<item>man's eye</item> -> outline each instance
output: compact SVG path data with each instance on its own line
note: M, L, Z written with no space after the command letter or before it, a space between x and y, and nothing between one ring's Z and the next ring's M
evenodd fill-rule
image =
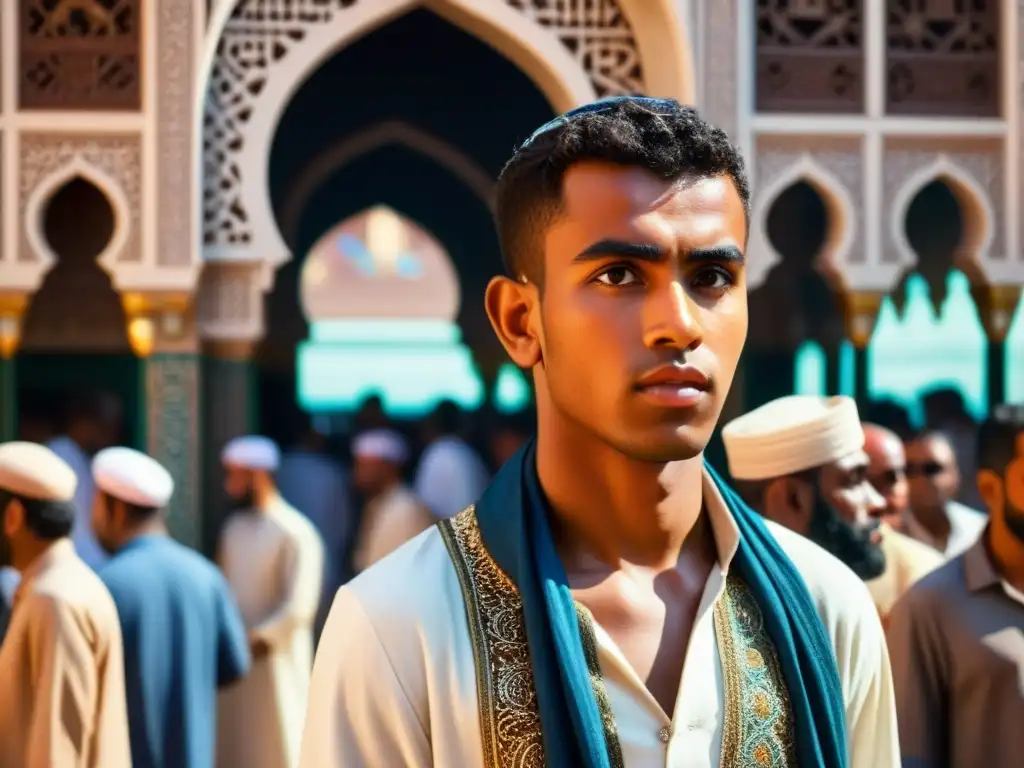
M629 268L622 266L610 268L596 278L602 284L615 287L619 287L633 284L638 281L636 274Z
M721 290L733 285L735 281L732 274L723 268L716 267L703 270L697 273L694 277L693 282L696 287L711 290Z

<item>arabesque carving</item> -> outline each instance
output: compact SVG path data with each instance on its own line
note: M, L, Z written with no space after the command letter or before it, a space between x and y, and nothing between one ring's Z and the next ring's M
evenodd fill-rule
M128 234L123 247L113 258L120 262L138 262L142 260L141 239L141 182L142 176L140 139L136 136L75 136L52 134L25 134L20 137L20 161L19 178L21 234L18 261L33 263L43 258L35 249L27 235L28 229L37 225L27 220L27 204L37 186L53 174L79 163L98 170L117 183L129 209L120 213L127 217Z
M118 110L140 108L141 0L22 0L20 4L20 76L19 101L22 109L65 109Z
M311 29L321 25L344 25L344 11L360 0L241 0L235 7L218 43L217 56L210 75L203 124L203 243L209 245L239 246L252 242L250 215L241 198L244 170L241 159L245 147L247 126L272 68L280 66L295 46L301 45ZM643 91L643 71L638 48L631 28L616 0L563 0L555 4L546 0L505 0L513 7L558 38L589 75L596 92L603 95Z

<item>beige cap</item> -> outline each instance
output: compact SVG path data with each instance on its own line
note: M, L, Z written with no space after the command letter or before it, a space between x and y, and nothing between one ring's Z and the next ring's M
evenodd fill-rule
M140 507L158 509L167 505L173 495L174 483L169 472L157 461L144 453L125 447L112 447L100 451L92 460L92 473L97 488L115 498Z
M863 448L864 437L855 400L845 396L825 397L794 395L774 400L728 423L721 432L732 477L738 480L765 480L789 475L836 461Z
M278 446L269 438L256 435L249 435L234 438L225 445L220 456L222 464L253 471L264 471L273 472L278 469L280 461L280 454Z
M16 441L0 444L0 489L28 498L44 501L69 501L73 499L77 484L77 478L71 467L50 449L37 443Z

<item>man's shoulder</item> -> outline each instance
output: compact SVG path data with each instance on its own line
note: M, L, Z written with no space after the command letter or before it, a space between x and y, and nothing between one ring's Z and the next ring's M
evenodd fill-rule
M949 600L967 592L964 563L966 555L962 554L947 561L917 581L902 597L894 608L904 611L919 612L934 614L941 609L941 605Z
M32 614L41 619L58 621L63 617L74 617L76 623L90 625L102 631L103 626L118 625L118 616L114 599L101 577L76 558L53 569L31 584L19 601Z
M402 654L423 643L443 645L450 641L453 627L466 628L465 609L459 579L437 525L433 525L380 560L338 590L331 613L352 614L354 622L365 621L374 629L374 634L389 653Z
M848 630L866 623L880 627L876 608L866 585L852 570L836 557L805 537L767 519L765 523L803 578L820 617L835 645L848 635Z

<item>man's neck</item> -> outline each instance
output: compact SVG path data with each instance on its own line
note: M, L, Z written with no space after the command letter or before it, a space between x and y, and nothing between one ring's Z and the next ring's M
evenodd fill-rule
M590 435L567 435L556 430L539 430L536 460L540 483L552 510L552 531L563 560L572 560L589 555L613 567L623 562L654 568L669 568L675 565L691 531L706 536L712 535L708 526L696 526L703 504L703 457L669 465L631 459Z
M65 537L52 540L36 539L26 542L23 550L13 556L11 566L23 574L29 570L58 543L67 540Z
M139 524L130 530L125 537L121 545L122 548L143 537L158 536L168 536L169 534L165 522L161 519L150 521L146 521Z
M944 504L936 507L919 507L913 511L914 518L929 534L943 550L948 543L951 533L951 525Z

